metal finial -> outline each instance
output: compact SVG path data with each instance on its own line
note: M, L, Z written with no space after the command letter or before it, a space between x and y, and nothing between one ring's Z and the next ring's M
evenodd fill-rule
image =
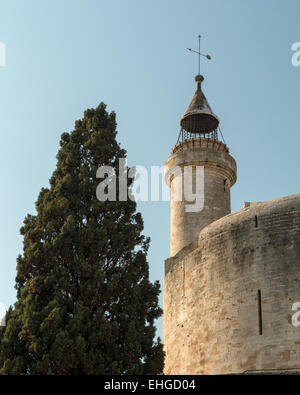
M198 35L199 45L199 49L198 64L198 75L200 75L200 56L201 50L200 52L201 40L201 35Z
M211 60L211 56L210 55L206 55L201 53L201 35L198 35L199 45L199 51L196 51L190 48L186 48L190 51L198 54L198 75L200 75L200 62L201 56L203 56L207 58L209 60Z

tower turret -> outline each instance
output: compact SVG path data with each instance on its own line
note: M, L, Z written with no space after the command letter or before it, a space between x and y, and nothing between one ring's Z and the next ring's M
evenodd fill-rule
M166 162L166 180L171 189L171 257L165 261L164 292L164 349L166 354L164 371L165 375L234 374L262 373L267 374L300 374L300 369L300 312L299 308L300 292L299 280L300 240L300 195L290 196L266 202L251 202L237 212L230 214L230 188L236 181L236 163L225 143L219 140L219 119L213 112L202 91L203 76L196 76L197 90L190 105L181 120L181 129L178 140ZM191 197L202 204L191 205L198 210L190 210ZM193 194L185 194L186 188L193 186Z
M171 256L175 255L183 248L197 239L200 231L206 226L231 212L230 201L230 188L236 181L236 163L234 159L229 153L228 147L220 141L218 135L219 119L213 112L202 90L203 76L197 74L195 78L197 85L197 90L187 110L180 121L181 129L178 140L165 164L168 176L176 168L180 168L183 188L181 199L176 198L175 184L175 177L170 177L169 185L171 189ZM196 190L197 176L196 167L203 168L204 182L201 192L203 205L198 212L189 212L186 208L191 202L186 199L184 188L186 184L185 175L185 169L188 166L192 168L191 186L194 191Z

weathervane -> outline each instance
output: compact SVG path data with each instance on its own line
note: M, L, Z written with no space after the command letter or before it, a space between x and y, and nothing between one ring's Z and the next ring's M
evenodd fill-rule
M203 56L207 58L209 61L211 58L211 56L209 55L202 54L200 51L200 47L201 35L198 35L199 43L199 51L196 51L190 48L186 48L190 51L198 54L198 75L200 75L200 57Z

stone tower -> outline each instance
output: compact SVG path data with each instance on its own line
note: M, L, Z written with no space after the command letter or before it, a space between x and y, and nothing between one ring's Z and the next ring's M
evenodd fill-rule
M236 162L230 155L227 146L218 139L218 130L219 120L210 107L203 93L201 86L204 79L200 74L195 78L197 85L197 89L190 105L181 120L181 130L178 142L172 150L172 155L166 160L165 167L170 174L175 167L182 169L182 185L184 190L184 167L192 166L192 183L195 188L196 166L202 167L204 171L203 203L204 207L198 212L189 212L186 208L189 203L185 198L183 192L180 201L175 201L174 184L175 177L170 177L171 199L171 256L175 255L183 248L197 239L199 233L205 226L230 213L230 188L236 181Z
M165 263L164 296L164 345L166 354L165 374L220 374L243 373L300 373L300 312L294 311L300 308L300 194L260 203L247 203L244 208L234 213L230 214L230 189L236 180L236 164L225 144L218 139L219 120L210 107L202 91L203 76L197 75L197 91L187 111L181 120L181 131L178 141L166 163L166 179L171 189L171 256ZM186 181L185 168L190 166L192 170L189 182L196 191L197 167L203 169L204 179L202 191L203 204L198 212L189 212L186 208L189 202L181 192L181 202L175 192L176 180Z

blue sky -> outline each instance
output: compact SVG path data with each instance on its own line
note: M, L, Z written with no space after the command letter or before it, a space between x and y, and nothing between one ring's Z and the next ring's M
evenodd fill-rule
M180 118L185 111L195 91L194 77L197 71L197 56L186 51L187 47L197 48L197 34L202 34L202 50L212 56L211 62L203 60L202 71L205 77L203 88L210 104L221 121L221 127L227 144L238 165L238 181L232 189L232 211L240 209L245 201L262 201L300 192L299 163L300 132L299 125L300 67L293 67L291 45L300 40L299 18L300 4L299 0L205 0L0 0L0 41L5 44L7 52L7 66L0 68L1 193L0 198L1 221L0 236L0 301L8 306L15 301L14 279L17 255L22 252L22 240L18 232L26 214L35 212L34 205L41 187L46 186L56 163L56 154L61 133L72 130L76 119L81 118L85 109L97 106L102 100L117 113L119 141L128 152L129 165L163 165L178 137ZM146 202L138 204L145 220L145 232L152 240L149 258L151 279L163 281L164 259L169 257L169 202ZM158 333L162 335L162 324L160 320Z

